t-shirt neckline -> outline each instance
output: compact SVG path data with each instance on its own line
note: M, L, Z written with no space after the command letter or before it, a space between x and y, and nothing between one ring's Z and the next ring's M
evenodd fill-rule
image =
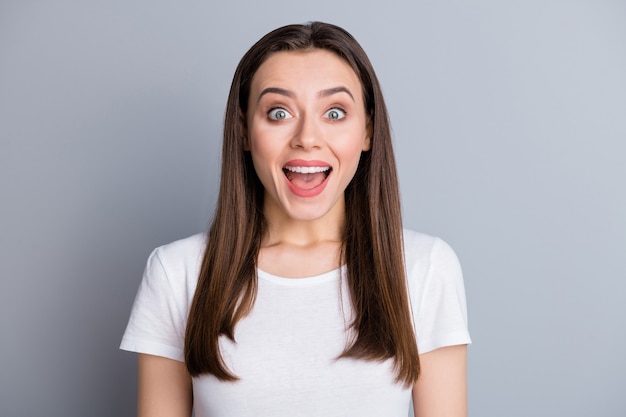
M267 272L257 267L257 272L258 278L267 281L277 284L289 286L302 286L315 285L338 280L340 276L345 274L346 270L346 266L345 266L320 274L312 276L297 278L290 278L278 276Z

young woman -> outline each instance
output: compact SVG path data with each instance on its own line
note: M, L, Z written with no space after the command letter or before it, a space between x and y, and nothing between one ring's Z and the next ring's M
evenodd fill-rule
M220 190L216 211L209 232L159 247L150 256L121 347L139 353L139 384L138 407L140 416L189 416L193 407L196 417L279 416L407 416L412 392L416 416L466 416L466 346L469 342L464 290L457 257L442 240L402 229L397 179L387 113L378 81L367 56L352 36L338 26L316 23L281 27L262 38L244 55L235 73L226 109Z

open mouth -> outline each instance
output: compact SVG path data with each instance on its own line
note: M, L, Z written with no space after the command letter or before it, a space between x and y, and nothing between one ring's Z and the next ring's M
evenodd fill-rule
M295 186L303 190L311 190L323 184L326 179L330 174L333 169L329 166L286 166L282 168L287 179Z

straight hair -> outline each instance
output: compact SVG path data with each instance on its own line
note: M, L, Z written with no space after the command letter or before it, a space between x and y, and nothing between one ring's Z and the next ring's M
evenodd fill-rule
M417 381L420 369L418 351L410 311L405 271L399 190L388 115L379 83L368 57L355 39L342 28L327 23L313 22L305 25L288 25L270 32L253 45L242 58L235 72L228 99L225 115L220 187L216 208L210 228L197 286L189 313L185 337L185 363L191 376L210 374L222 381L234 381L239 378L228 369L220 352L219 339L223 335L235 343L235 325L253 309L257 290L256 264L266 224L263 212L264 189L255 172L250 153L244 150L245 140L243 135L252 78L260 66L271 54L281 51L329 50L345 60L360 79L366 108L372 124L371 149L362 154L354 177L345 190L346 220L340 259L346 266L346 279L354 314L348 330L355 334L339 357L372 361L393 360L396 381L408 385Z

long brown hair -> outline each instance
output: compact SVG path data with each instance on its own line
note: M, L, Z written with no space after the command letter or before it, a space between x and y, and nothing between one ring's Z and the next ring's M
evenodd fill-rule
M398 382L409 384L417 380L419 373L419 358L411 319L404 267L401 213L397 177L388 116L381 89L370 61L358 42L342 28L321 22L315 22L304 25L289 25L270 32L251 47L241 60L235 72L226 108L222 154L220 190L196 289L188 319L185 340L185 360L188 371L193 377L208 372L224 382L238 379L228 369L220 353L218 338L223 335L235 341L235 324L250 312L254 304L257 287L256 263L265 226L263 212L263 187L256 175L249 152L244 151L244 126L252 78L259 67L272 53L280 51L300 51L314 48L332 51L345 60L356 73L362 84L366 108L371 118L372 128L371 149L363 153L355 175L345 191L346 214L342 258L347 267L346 277L355 318L350 325L356 337L340 356L369 360L393 359Z

